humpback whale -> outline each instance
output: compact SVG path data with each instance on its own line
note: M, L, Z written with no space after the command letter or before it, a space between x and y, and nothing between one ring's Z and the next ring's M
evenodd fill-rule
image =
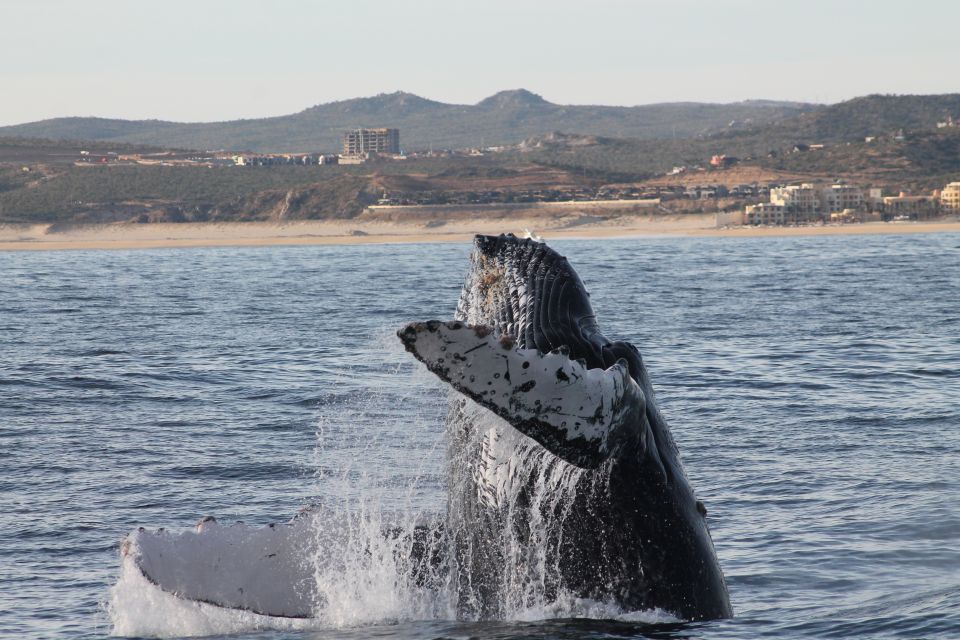
M542 242L505 235L475 237L469 270L452 321L413 322L397 332L405 348L452 388L447 419L447 506L440 523L405 523L379 530L352 557L337 546L354 532L352 523L338 523L318 511L307 511L287 523L258 528L203 519L194 530L177 533L138 529L120 545L124 569L183 599L270 616L311 619L332 599L343 596L319 577L350 572L351 557L364 564L377 553L396 569L396 579L412 588L447 594L460 619L505 619L558 602L600 602L627 611L658 609L688 621L730 617L733 611L706 522L706 514L683 470L676 445L656 403L649 376L638 349L626 342L609 340L601 333L583 282L565 258Z
M458 392L450 409L450 493L446 529L451 555L449 563L461 616L502 617L535 594L547 600L563 596L611 602L627 610L658 608L690 621L732 616L728 593L707 526L705 507L698 501L682 467L677 447L656 403L649 375L638 350L628 342L608 340L600 331L585 286L567 260L542 242L505 235L476 237L469 272L453 322L432 321L412 324L397 332L406 349Z

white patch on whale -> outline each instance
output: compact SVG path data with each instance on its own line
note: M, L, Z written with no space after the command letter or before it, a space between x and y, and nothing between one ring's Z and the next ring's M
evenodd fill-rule
M304 618L313 616L317 603L313 567L307 563L316 553L316 539L310 517L299 517L288 523L256 528L240 524L224 526L211 519L202 520L195 529L177 533L140 529L126 538L122 546L122 555L131 558L147 579L182 598L278 617Z
M644 394L630 375L623 360L606 369L588 369L583 363L571 359L563 352L540 353L535 349L514 349L512 339L496 337L486 326L475 327L459 322L432 322L411 324L399 333L408 349L432 371L452 385L457 390L511 422L526 422L534 424L559 441L577 444L579 449L594 451L593 461L581 461L588 466L593 466L611 455L641 414L645 405Z

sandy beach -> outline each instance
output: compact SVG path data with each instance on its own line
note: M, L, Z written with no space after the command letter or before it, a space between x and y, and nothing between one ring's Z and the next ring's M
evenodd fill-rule
M545 239L650 236L698 236L753 237L775 236L960 232L960 221L873 223L800 227L739 227L717 228L713 214L698 215L659 215L535 217L458 219L446 221L440 219L400 221L362 217L355 220L224 223L175 223L145 224L125 223L93 225L38 224L32 225L0 224L0 250L148 249L152 248L386 243L465 242L478 233L494 234L510 232L520 235L529 230Z

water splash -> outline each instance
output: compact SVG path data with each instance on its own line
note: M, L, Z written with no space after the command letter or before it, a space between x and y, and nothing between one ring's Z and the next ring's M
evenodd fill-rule
M312 539L300 569L310 577L313 616L300 619L270 616L179 598L147 580L130 557L124 558L120 579L111 590L108 608L115 635L159 636L197 636L267 630L335 630L415 621L494 618L521 621L567 618L625 619L647 623L674 620L662 612L629 613L613 604L578 598L561 588L556 560L563 539L557 535L574 496L585 488L583 470L551 462L548 453L488 411L471 402L455 402L449 434L443 425L448 399L432 376L403 362L394 341L380 340L388 362L375 372L366 371L364 395L350 395L326 404L316 427L316 446L311 457L318 496L303 518L309 524L303 529ZM486 550L476 549L477 555L454 553L454 548L469 532L463 509L479 503L495 506L506 522ZM494 560L496 603L494 610L465 609L482 563ZM448 437L456 438L461 419L471 421L471 447L446 442ZM397 456L403 456L408 470L411 452L421 458L413 473L397 478ZM481 485L495 488L490 495L468 495ZM343 385L350 385L350 371L345 372Z

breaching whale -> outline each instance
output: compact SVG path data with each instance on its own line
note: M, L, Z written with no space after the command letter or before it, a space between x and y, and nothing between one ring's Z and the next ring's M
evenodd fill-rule
M584 285L567 260L542 242L503 235L476 237L471 266L454 321L414 323L397 332L409 352L460 393L450 409L450 494L446 526L451 556L449 563L461 616L498 618L519 607L533 594L548 599L564 596L611 602L626 610L658 608L690 621L732 616L728 593L707 526L705 509L694 495L666 422L659 412L647 370L637 349L627 342L608 340L600 331Z
M659 609L689 621L728 617L733 613L706 522L706 511L688 483L667 424L657 409L650 380L638 350L628 343L609 341L600 331L584 285L566 259L542 242L506 235L476 237L469 270L453 320L411 323L397 333L407 350L453 388L448 416L448 495L446 512L439 523L384 530L398 574L417 587L449 593L459 618L501 619L557 602L585 601L611 604L624 611ZM121 546L124 566L160 588L183 599L270 616L311 619L330 596L318 582L317 557L325 563L323 571L349 571L347 557L330 547L342 538L324 515L308 511L288 523L259 528L202 520L194 531L177 532L137 530ZM318 536L316 520L323 520L324 537Z

